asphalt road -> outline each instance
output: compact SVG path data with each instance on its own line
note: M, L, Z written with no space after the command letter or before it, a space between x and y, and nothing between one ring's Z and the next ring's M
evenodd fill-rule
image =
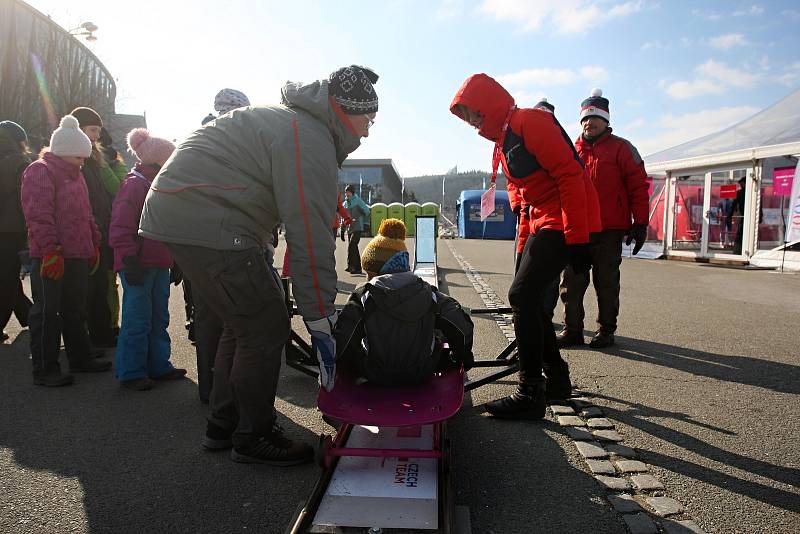
M800 532L800 365L797 321L800 316L800 275L734 270L680 262L625 260L623 264L623 291L617 345L609 350L565 350L575 384L605 410L626 441L666 486L665 493L685 505L686 515L707 532ZM199 448L207 408L199 403L194 381L163 384L148 392L121 390L111 374L78 376L73 387L48 389L31 385L27 332L11 320L10 341L0 346L0 533L93 532L282 532L319 475L316 465L282 468L234 464L225 453L208 453ZM567 434L551 415L543 422L503 422L487 417L479 405L512 391L513 379L474 390L449 426L454 445L456 503L468 506L474 533L626 533L623 518L608 505L607 491L595 481ZM289 368L283 368L276 406L289 435L316 443L319 432L330 432L315 408L316 382ZM457 240L449 242L503 299L512 279L510 242ZM441 287L468 307L483 307L483 302L445 242L439 241ZM182 293L178 288L171 298L173 361L195 378L194 351L183 327ZM476 316L475 350L478 357L492 358L508 343L493 320ZM345 243L339 242L340 301L363 279L344 273ZM588 318L596 313L591 289L586 296Z

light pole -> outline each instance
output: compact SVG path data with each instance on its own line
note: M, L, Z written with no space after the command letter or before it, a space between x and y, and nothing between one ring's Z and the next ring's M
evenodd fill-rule
M96 40L98 38L92 34L98 30L98 26L91 22L87 21L75 28L68 30L68 33L76 37L80 36L84 36L86 40L91 42Z

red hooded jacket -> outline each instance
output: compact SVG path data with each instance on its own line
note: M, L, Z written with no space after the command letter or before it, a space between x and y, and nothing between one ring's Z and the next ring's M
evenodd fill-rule
M647 175L642 159L633 145L626 140L612 134L610 126L593 144L585 141L582 136L575 142L575 147L586 165L588 174L598 194L600 205L600 213L603 230L630 230L632 218L634 224L648 225L649 201Z
M456 105L461 104L481 114L483 121L479 134L492 141L502 143L501 164L508 181L518 187L523 203L531 206L531 234L545 228L564 231L566 244L588 243L589 232L597 229L599 209L596 194L586 193L591 187L580 159L571 142L552 114L536 109L517 109L510 94L493 79L485 74L476 74L467 79L454 97L450 107L451 112L463 119ZM505 132L503 128L507 119L508 123Z

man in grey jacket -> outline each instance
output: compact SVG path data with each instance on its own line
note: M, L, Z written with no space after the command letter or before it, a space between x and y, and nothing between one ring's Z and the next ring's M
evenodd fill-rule
M369 69L352 65L338 70L327 79L308 84L288 83L282 90L282 105L245 107L233 111L198 129L180 144L157 176L146 199L140 225L140 236L166 242L197 292L225 322L215 363L210 417L203 446L216 451L232 447L231 459L242 462L290 465L310 460L314 452L309 444L289 441L275 421L274 403L283 348L290 334L290 323L281 287L269 273L262 251L271 238L271 230L279 221L285 224L296 303L311 335L312 345L320 364L320 383L329 390L334 386L336 347L332 332L336 319L334 300L336 295L335 242L329 227L336 210L338 166L359 146L378 110L378 99L373 86L379 77Z

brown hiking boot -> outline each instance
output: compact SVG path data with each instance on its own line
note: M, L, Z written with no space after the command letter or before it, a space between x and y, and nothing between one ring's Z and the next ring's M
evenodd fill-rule
M291 440L285 437L283 429L279 425L275 424L272 432L269 436L255 437L242 444L235 445L231 452L231 460L242 463L256 463L279 466L289 466L313 461L314 451L312 446L306 443Z
M615 341L613 333L607 333L599 329L595 334L588 345L592 348L605 348L614 345Z
M578 346L586 344L581 331L570 331L565 328L555 336L558 348L564 348L572 346Z

